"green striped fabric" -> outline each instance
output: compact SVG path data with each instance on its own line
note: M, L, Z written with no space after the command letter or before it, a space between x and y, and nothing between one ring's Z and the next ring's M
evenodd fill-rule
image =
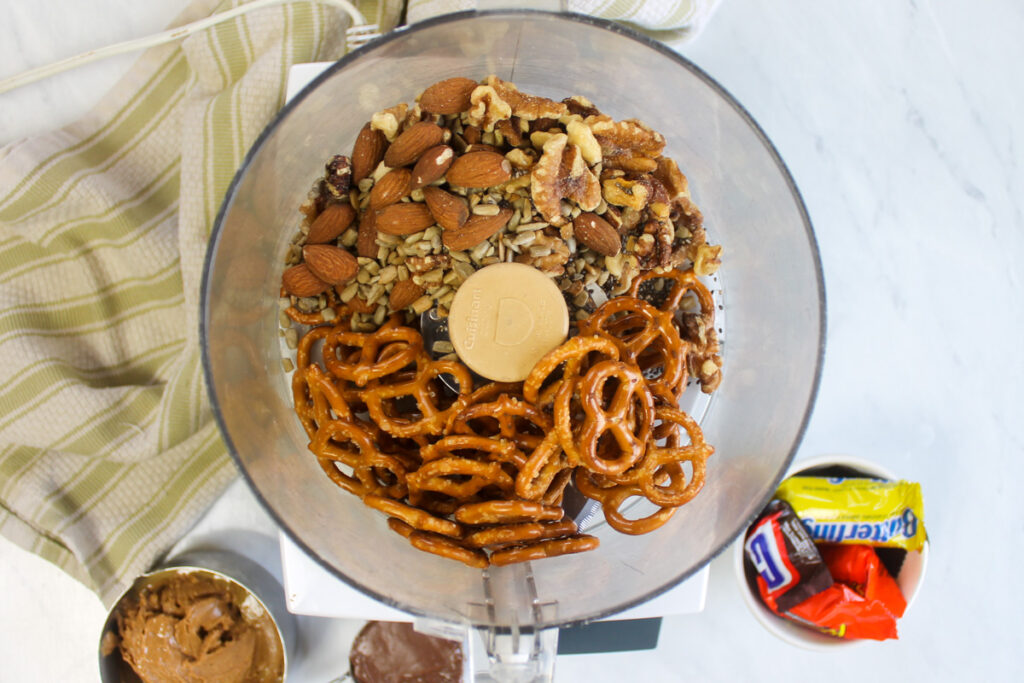
M133 577L151 567L195 522L237 474L213 422L203 381L198 348L198 294L207 238L224 192L246 151L282 103L287 70L293 63L335 59L343 53L348 16L338 10L305 1L256 11L173 44L149 50L88 116L63 130L18 142L0 151L0 533L57 565L94 589L108 605ZM400 0L356 2L370 22L393 27L402 9ZM242 3L196 0L177 21L186 23Z

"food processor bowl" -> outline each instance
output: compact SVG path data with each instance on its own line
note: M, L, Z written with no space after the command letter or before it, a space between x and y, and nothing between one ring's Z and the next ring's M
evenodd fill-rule
M768 139L738 103L690 62L659 44L609 22L581 16L515 11L453 14L396 31L340 60L291 101L260 136L232 183L212 232L203 281L201 323L203 361L214 410L229 448L258 499L293 540L339 579L388 605L430 619L502 630L536 630L603 618L657 596L690 576L729 544L768 501L800 441L814 401L823 353L824 309L822 277L813 233L794 183ZM597 551L481 571L416 550L386 526L385 517L331 483L307 448L308 440L293 410L289 381L280 361L278 301L285 254L300 222L299 209L332 154L349 154L359 129L375 112L412 98L429 84L455 75L479 79L493 73L527 92L557 99L582 94L615 119L638 118L666 136L666 150L688 177L693 198L704 214L710 242L724 245L720 302L729 321L722 350L725 377L702 419L707 442L715 446L703 491L661 528L644 536L625 536L601 524L594 532L601 540Z

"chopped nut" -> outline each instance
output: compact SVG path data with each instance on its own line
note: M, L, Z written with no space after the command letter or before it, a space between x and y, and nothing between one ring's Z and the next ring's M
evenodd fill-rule
M501 207L495 204L478 204L472 208L471 213L475 215L488 216L495 216L499 214Z
M589 164L595 164L601 161L602 157L602 150L590 127L585 124L581 121L574 120L569 122L566 128L569 143L577 146L580 150L584 160Z
M411 306L412 310L417 314L420 314L430 309L433 304L433 300L430 296L424 295L415 301Z
M649 189L645 184L639 181L633 181L620 177L605 180L603 184L603 197L607 203L630 208L638 211L643 209L647 203L649 195Z
M568 113L568 109L565 104L542 97L530 95L520 92L514 84L503 81L494 75L489 75L486 80L487 85L509 106L512 114L524 121L531 121L547 118L556 119Z
M449 255L445 254L431 254L420 256L411 256L406 260L405 265L411 274L421 274L436 269L446 269L450 267L451 263L451 259Z
M398 135L400 122L404 121L409 107L404 103L395 106L376 113L371 117L370 125L372 130L377 130L381 131L389 142L393 141Z
M492 85L479 85L473 91L470 97L471 107L467 113L467 120L474 126L486 131L492 131L497 121L510 118L512 114L512 107L504 101ZM463 137L472 145L467 129L467 134Z
M703 244L697 247L696 255L693 261L693 265L694 273L699 276L707 276L716 272L721 263L720 257L722 249L721 245L713 245Z

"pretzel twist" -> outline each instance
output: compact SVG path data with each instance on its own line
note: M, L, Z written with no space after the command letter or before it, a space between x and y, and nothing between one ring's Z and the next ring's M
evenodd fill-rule
M395 436L406 437L421 435L437 435L442 433L448 420L464 408L473 389L473 381L469 370L462 364L452 361L429 361L421 359L417 363L415 374L411 378L395 376L394 381L384 382L387 377L371 380L361 394L371 418L380 428ZM456 399L447 407L441 407L441 391L434 384L442 373L451 375L460 390ZM407 397L415 402L419 416L398 417L399 411L393 402Z
M588 535L578 535L565 538L543 540L494 551L489 558L492 565L499 566L594 550L599 546L599 541L596 537Z
M654 401L640 370L618 361L603 361L589 370L579 383L580 401L585 417L576 442L580 458L584 466L591 471L603 474L619 474L636 463L645 455L654 420ZM600 439L606 434L612 435L617 443L620 456L612 458L599 451ZM606 385L614 379L617 383L606 410L603 404Z
M460 523L477 526L487 524L506 524L518 522L525 522L554 521L559 520L564 516L564 512L560 507L548 506L538 502L515 500L492 500L462 505L455 512L455 519Z
M577 526L571 519L545 522L528 522L489 527L469 533L463 540L466 546L477 548L493 548L503 546L519 544L529 541L533 541L570 536L577 533Z
M391 375L417 361L424 353L422 336L412 328L391 326L385 326L372 333L351 332L337 327L325 338L323 352L326 369L336 377L354 382L358 386L363 387L371 380Z

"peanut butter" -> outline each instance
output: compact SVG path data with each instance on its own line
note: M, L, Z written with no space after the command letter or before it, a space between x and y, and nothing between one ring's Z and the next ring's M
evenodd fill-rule
M104 650L119 648L122 656L143 681L186 683L266 683L282 681L284 665L283 648L272 619L260 603L241 588L211 574L195 572L179 572L165 582L142 588L137 596L128 599L115 615L117 631L111 638L104 637Z

